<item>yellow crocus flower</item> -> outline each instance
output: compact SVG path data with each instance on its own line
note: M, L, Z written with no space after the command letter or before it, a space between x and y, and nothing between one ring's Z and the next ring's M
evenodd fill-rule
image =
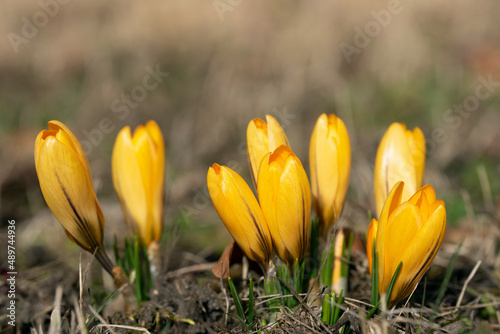
M308 249L309 235L309 225L311 209L311 192L308 178L300 161L288 146L282 145L275 150L264 156L260 166L258 178L258 196L261 207L270 229L275 250L279 257L288 264L293 264L296 259L301 260Z
M271 115L266 115L266 119L267 123L261 119L256 118L249 122L247 129L247 153L252 179L256 188L257 186L257 178L261 161L266 154L275 150L278 146L283 145L289 146L288 140L280 124Z
M349 138L347 130L341 119L332 114L328 115L322 114L318 119L314 128L311 139L309 153L310 161L311 183L314 209L321 222L321 229L323 235L327 234L331 227L341 214L349 182L351 159L351 151Z
M404 192L404 182L398 182L392 189L383 207L379 221L373 220L368 232L367 249L371 249L374 241L376 241L375 249L378 255L379 293L387 292L390 281L398 265L402 262L401 270L394 286L390 300L391 307L411 294L419 281L429 267L441 245L446 229L446 212L444 202L436 199L435 191L432 186L427 185L418 190L409 200L401 202ZM372 258L370 253L368 258L369 266L371 267Z
M424 173L426 148L425 145L425 138L420 128L416 127L412 131L407 129L405 124L397 123L392 123L384 135L379 145L376 157L374 175L374 184L375 198L377 214L380 215L381 211L389 192L397 182L401 181L405 182L405 188L402 197L402 201L406 201L421 187Z
M103 231L105 222L103 214L95 193L88 159L80 143L74 134L62 123L58 121L49 121L47 130L41 131L36 138L34 152L35 165L42 193L47 204L64 229L69 239L84 249L94 254L106 270L111 273L113 267L103 248Z
M114 146L112 156L112 175L114 187L123 209L127 223L134 233L138 233L142 241L149 246L153 241L157 242L161 238L162 228L164 197L165 167L165 153L164 140L160 129L157 123L149 120L145 125L139 125L131 136L130 126L124 127L118 134Z
M272 244L271 237L267 223L258 202L249 186L236 172L225 166L221 166L215 163L208 171L207 178L208 190L214 206L221 219L236 242L244 252L248 258L260 264L266 274L272 251Z

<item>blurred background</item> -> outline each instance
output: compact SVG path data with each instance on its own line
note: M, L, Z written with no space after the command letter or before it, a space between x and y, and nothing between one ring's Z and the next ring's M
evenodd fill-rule
M69 241L48 209L40 192L33 161L33 147L36 136L53 119L62 121L76 134L87 152L99 197L106 217L106 245L111 246L113 234L125 235L122 212L112 186L110 159L115 136L126 124L134 128L152 118L160 124L167 146L167 182L165 229L176 241L176 252L190 251L191 256L184 265L220 253L230 238L212 205L206 189L206 171L215 162L233 167L251 184L245 149L246 126L251 119L271 114L284 128L293 149L308 171L309 140L316 118L322 113L335 113L345 121L352 141L352 170L347 202L341 223L363 232L368 227L368 211L373 210L373 167L377 145L387 127L394 121L405 122L410 129L418 125L426 135L428 155L424 183L431 183L448 208L448 241L457 242L467 236L472 254L496 264L500 194L500 49L499 2L494 0L420 1L401 0L379 1L280 1L276 2L233 0L191 1L98 1L44 0L0 3L0 98L1 224L3 232L9 218L17 220L17 246L23 250L17 261L28 268L51 258L78 256L80 250Z

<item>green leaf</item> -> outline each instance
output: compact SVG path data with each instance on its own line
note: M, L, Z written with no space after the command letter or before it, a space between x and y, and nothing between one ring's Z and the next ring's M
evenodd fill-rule
M228 284L232 295L237 313L238 313L238 317L241 323L242 327L246 330L247 324L246 325L245 315L242 303L237 291L231 278L229 276L228 280Z
M378 280L378 255L376 251L376 241L374 241L372 247L372 274L371 281L372 285L371 296L371 304L375 306L378 302L379 301Z
M390 298L396 281L400 271L403 264L403 262L400 262L393 275L390 282L387 294L386 304L388 309L389 309L390 305Z
M322 307L322 311L321 320L326 323L330 325L330 308L331 310L330 296L328 293L324 298Z
M253 285L253 281L251 278L249 281L249 297L248 316L248 323L251 324L253 323L254 319L254 296Z

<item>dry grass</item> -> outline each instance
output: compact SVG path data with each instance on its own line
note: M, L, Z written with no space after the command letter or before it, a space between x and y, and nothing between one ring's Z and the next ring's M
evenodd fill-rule
M368 225L367 212L373 208L372 173L376 146L385 128L395 120L422 127L428 142L435 144L427 161L425 183L431 183L447 204L449 226L445 241L429 273L426 301L432 304L438 284L458 243L463 241L458 263L434 324L443 327L464 323L471 328L479 328L482 319L490 322L491 329L498 330L499 313L500 163L499 139L500 110L498 87L454 128L446 117L446 111L475 93L480 77L500 79L500 32L496 28L500 6L496 0L464 1L399 1L400 12L391 16L391 22L347 63L339 46L342 42L353 44L357 28L375 20L371 12L388 9L388 1L323 2L319 1L273 3L242 1L220 19L212 1L123 2L90 0L83 4L71 1L59 7L56 14L16 53L6 37L0 45L0 141L1 218L17 220L18 263L23 269L25 284L43 284L48 270L64 261L69 268L65 272L78 272L78 251L70 244L43 202L33 166L33 140L49 119L58 119L69 125L81 140L90 141L84 133L94 133L95 144L89 146L89 159L106 219L107 246L113 234L124 235L120 209L110 181L110 154L115 135L122 126L142 123L155 118L164 132L168 149L166 226L179 231L176 249L184 255L171 259L171 270L214 261L229 239L206 194L205 175L212 162L230 165L250 181L244 148L246 124L253 118L273 114L283 126L296 153L307 167L309 137L318 114L335 112L346 122L352 142L353 156L350 190L341 223L363 234ZM0 4L0 35L21 34L24 17L33 22L33 15L42 10L38 2L13 2ZM149 66L170 73L149 95L127 114L112 110L113 101L142 84ZM421 295L415 296L408 307L391 316L390 327L412 332L430 305L419 307ZM31 298L43 299L43 319L49 311L56 287L51 285ZM313 317L301 308L291 321L316 329ZM366 278L366 265L361 251L352 273ZM386 320L378 319L367 324L375 333ZM109 131L98 130L102 119L110 119ZM64 287L64 297L76 286L73 280ZM444 131L445 139L435 135L437 129ZM353 280L353 286L362 287L365 282ZM99 272L91 275L102 283ZM351 302L359 307L360 296Z

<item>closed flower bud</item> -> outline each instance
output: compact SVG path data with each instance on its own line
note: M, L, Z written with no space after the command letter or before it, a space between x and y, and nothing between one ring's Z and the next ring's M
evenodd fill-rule
M267 123L261 119L256 118L250 122L247 128L247 154L252 177L255 187L257 186L257 180L260 164L263 158L267 153L275 150L278 146L283 145L289 146L287 138L280 124L270 115L266 115Z
M281 145L274 151L267 154L262 160L259 171L258 180L258 195L260 204L271 233L275 250L280 258L292 265L296 259L301 260L308 249L309 235L309 226L311 207L311 192L308 178L300 161L288 146Z
M405 125L400 123L393 123L388 129L384 135L379 145L376 157L374 176L374 184L375 198L377 214L380 215L381 211L389 192L397 182L401 181L405 182L404 192L402 195L402 201L406 201L421 187L422 183L425 165L425 138L421 130L416 126L413 131L407 130Z
M214 206L221 219L236 242L244 252L248 258L259 263L266 273L272 251L272 246L271 237L268 226L258 202L253 193L245 181L235 172L227 167L214 164L208 169L207 180L208 190Z
M390 300L391 307L410 295L436 255L442 243L446 229L446 212L444 202L436 199L434 189L429 185L424 186L413 195L409 200L402 202L405 184L399 181L392 189L383 207L378 224L374 219L369 230L367 241L367 249L372 249L374 240L376 243L375 248L378 255L379 293L387 292L392 277L398 266L402 261L402 266L394 286ZM369 265L371 265L371 253L369 253Z
M112 265L103 248L103 231L105 222L103 214L95 193L88 159L80 143L73 133L62 123L58 121L50 121L48 130L41 131L36 138L34 151L35 165L42 193L48 206L61 224L70 240L89 252L94 253L105 269L111 273Z
M156 122L149 121L144 125L137 126L132 136L129 126L124 127L119 133L114 144L112 156L112 175L114 187L123 209L126 222L134 233L138 233L142 242L149 246L152 241L159 241L162 231L165 173L165 152L163 136Z
M322 114L317 121L312 134L309 151L310 159L311 185L313 197L313 203L315 211L320 220L323 234L327 233L338 218L342 210L348 186L350 173L351 159L351 151L349 138L347 130L341 119L332 114L328 115Z

